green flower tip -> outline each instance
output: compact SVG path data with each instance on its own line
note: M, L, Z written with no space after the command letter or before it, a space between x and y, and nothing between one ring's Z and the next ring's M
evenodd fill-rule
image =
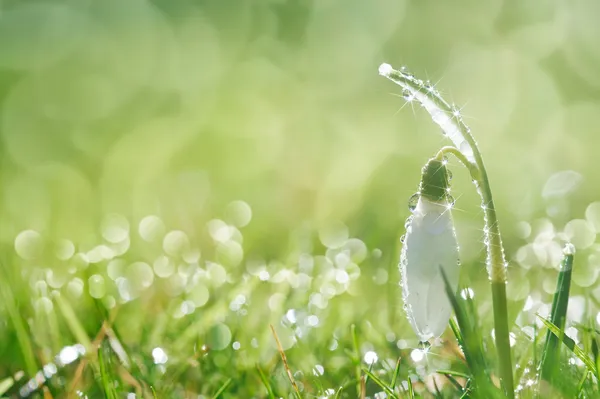
M433 158L429 160L422 170L422 177L419 190L421 195L432 201L438 202L446 199L449 185L449 174L444 161Z

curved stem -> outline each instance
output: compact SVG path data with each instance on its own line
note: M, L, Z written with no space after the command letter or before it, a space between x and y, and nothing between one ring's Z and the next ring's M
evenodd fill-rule
M438 160L442 160L445 155L449 154L454 155L469 171L471 176L473 180L479 179L480 175L479 170L476 165L471 162L466 158L462 152L455 147L451 146L445 146L440 149L434 158Z
M509 398L514 398L514 387L510 346L506 294L506 284L507 278L505 257L494 203L485 165L477 144L468 127L462 120L459 111L444 100L432 86L416 78L406 70L394 70L389 64L382 64L379 69L379 73L408 91L408 101L417 100L424 106L433 119L453 142L456 147L445 147L439 152L448 152L456 156L469 170L482 201L482 209L484 213L485 225L484 229L487 254L486 264L491 282L494 314L495 339L499 362L499 374L506 393Z

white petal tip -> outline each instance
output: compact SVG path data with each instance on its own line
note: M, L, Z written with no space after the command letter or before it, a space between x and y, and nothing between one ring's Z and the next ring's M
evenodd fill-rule
M384 63L380 65L378 70L380 75L383 76L388 77L391 73L393 69L391 65L386 63Z

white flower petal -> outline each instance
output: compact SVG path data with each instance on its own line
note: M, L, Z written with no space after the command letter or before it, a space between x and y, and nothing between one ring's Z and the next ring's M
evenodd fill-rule
M443 268L453 289L457 289L459 276L458 249L457 242L450 211L446 201L435 202L421 196L413 213L413 217L407 230L402 252L400 265L402 277L403 296L408 319L421 341L425 341L433 337L438 337L443 333L451 315L451 306L445 292L445 287L439 266Z

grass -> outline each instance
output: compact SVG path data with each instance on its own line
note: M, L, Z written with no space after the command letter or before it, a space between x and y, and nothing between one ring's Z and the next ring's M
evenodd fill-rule
M535 397L592 398L600 396L598 334L593 305L585 308L584 322L577 324L567 319L574 255L567 254L556 277L557 283L548 320L543 312L537 320L525 303L508 299L504 280L493 278L492 286L467 274L458 293L446 284L446 293L452 304L454 315L441 339L428 348L420 346L402 315L397 274L398 252L397 237L383 236L358 220L348 228L304 231L305 241L292 241L287 252L262 258L269 248L233 222L222 222L225 230L196 236L164 248L161 242L148 242L127 226L128 251L117 254L106 239L97 245L77 244L77 253L61 261L51 252L52 236L48 238L36 257L16 256L14 248L1 248L0 313L6 322L0 326L0 397L177 398L470 398ZM163 255L174 262L173 271L159 277L153 262ZM103 282L102 291L90 290L89 281ZM467 271L483 268L478 262L462 265ZM190 259L190 250L201 248L201 259ZM461 294L466 287L477 293L476 297ZM492 262L503 262L503 254L496 253ZM491 226L497 226L495 216L487 216ZM109 254L91 260L101 249ZM463 164L471 161L458 155ZM147 268L153 276L149 283Z

